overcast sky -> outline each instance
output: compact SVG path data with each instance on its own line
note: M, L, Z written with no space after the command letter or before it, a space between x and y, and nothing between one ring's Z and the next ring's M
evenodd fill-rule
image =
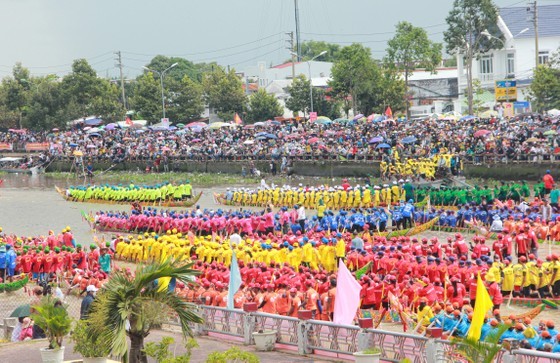
M180 56L196 62L216 61L222 65L230 65L240 70L261 60L275 64L289 57L285 32L295 30L293 0L105 0L0 0L0 78L10 74L14 64L19 61L35 75L56 74L63 75L69 72L73 59L86 58L101 75L116 76L119 71L115 68L114 51L121 50L125 74L131 78L142 71L142 67L155 55ZM346 45L357 41L371 48L374 56L383 57L387 39L392 37L397 21L406 20L425 28L432 39L441 42L446 27L445 19L452 5L452 0L299 0L302 40L322 40ZM498 6L524 6L527 1L511 0L494 0ZM556 0L538 0L545 4L560 3Z

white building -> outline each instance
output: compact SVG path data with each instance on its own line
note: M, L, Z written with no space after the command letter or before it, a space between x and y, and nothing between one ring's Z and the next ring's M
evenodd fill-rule
M504 47L490 52L481 56L478 60L473 60L473 78L481 81L482 87L494 94L496 81L515 80L517 85L517 98L509 101L526 101L526 90L532 81L534 68L536 64L535 43L535 36L533 24L533 15L527 7L506 7L499 9L498 26L503 35ZM552 55L560 46L560 27L558 23L560 19L560 5L545 5L538 6L539 64L547 63ZM458 55L457 61L458 65L459 92L461 101L465 104L467 81L462 55Z
M411 118L428 116L434 113L443 113L459 109L458 98L458 88L457 67L448 67L446 68L438 68L435 73L423 70L415 70L409 76L408 82L411 105L410 110Z

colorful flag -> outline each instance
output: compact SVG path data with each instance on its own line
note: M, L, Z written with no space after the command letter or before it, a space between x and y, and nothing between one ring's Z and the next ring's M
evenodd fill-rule
M385 114L387 117L392 118L393 116L392 110L389 105L386 109Z
M238 114L239 113L235 113L234 118L234 123L237 125L239 125L243 124L243 121Z
M235 251L233 251L232 255L230 271L230 276L228 289L227 306L228 309L234 309L234 296L236 292L237 292L241 285L242 281L238 264L236 256Z
M352 324L360 304L360 298L361 286L355 279L342 260L340 260L337 278L336 297L335 301L333 321L335 324L350 325Z
M129 115L127 115L125 121L128 126L132 126L133 124L133 123Z
M478 273L476 295L475 306L473 312L473 316L471 324L467 334L467 339L471 339L477 341L480 339L482 326L483 326L486 314L489 310L493 308L493 302L489 295L487 290L481 278L480 273Z
M356 272L356 280L360 280L362 276L368 272L370 270L372 263L370 260L367 264L358 270Z

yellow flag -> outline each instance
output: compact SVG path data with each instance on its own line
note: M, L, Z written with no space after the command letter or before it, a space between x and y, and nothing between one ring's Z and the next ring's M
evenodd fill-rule
M480 339L482 326L487 312L493 308L493 303L483 282L480 276L480 272L478 274L476 296L475 306L474 308L472 321L466 338L478 341Z

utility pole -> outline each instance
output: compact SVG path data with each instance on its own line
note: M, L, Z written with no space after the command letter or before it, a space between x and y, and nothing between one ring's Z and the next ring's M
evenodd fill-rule
M125 110L127 110L127 106L126 101L124 83L123 70L123 66L122 62L121 53L122 52L119 51L115 52L116 58L117 63L118 61L118 65L120 72L120 80L121 84L122 100Z
M296 47L297 61L300 62L301 60L301 53L300 32L299 11L298 0L294 0L295 13L296 33Z
M534 28L535 44L535 69L538 67L539 63L539 52L538 31L538 17L537 4L537 0L533 0L535 1L529 3L530 7L527 7L527 12L528 12L532 13L533 17L532 19ZM530 6L532 6L532 10L531 8Z
M292 60L292 82L295 78L295 64L294 45L294 32L288 32L286 33L289 37L290 38L286 41L289 43L289 47L286 48L290 51L290 52Z

